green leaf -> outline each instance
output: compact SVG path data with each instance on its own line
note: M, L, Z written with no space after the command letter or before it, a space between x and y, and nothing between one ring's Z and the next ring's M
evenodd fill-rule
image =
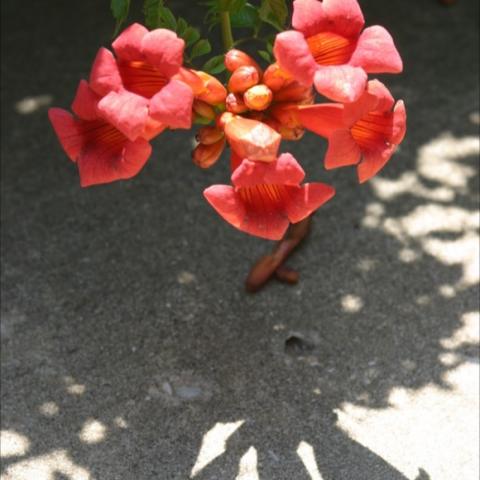
M163 6L163 0L145 0L143 6L143 11L145 19L145 23L148 28L153 29L158 28L162 25L160 14L160 10Z
M200 37L200 33L199 30L193 27L188 27L184 33L182 37L185 41L188 47L192 45L198 41Z
M170 9L166 7L160 7L160 18L164 27L174 31L176 31L177 27L177 22L174 15Z
M273 14L276 18L281 26L284 27L288 14L288 9L286 4L286 0L267 0L268 3Z
M187 22L184 18L180 17L177 21L177 27L176 31L177 35L183 38L183 34L184 34L188 27L188 23Z
M244 0L232 0L229 5L228 10L231 14L235 14L239 12L244 8L248 1Z
M208 73L213 74L217 74L222 72L227 69L226 68L224 62L224 55L220 55L213 57L210 59L203 65L202 70Z
M202 39L197 42L193 47L191 53L191 59L201 56L205 55L211 52L211 46L209 41L205 39Z
M237 13L231 14L231 23L232 27L237 28L254 28L258 20L258 9L254 6L248 3Z
M130 5L130 0L111 0L110 6L113 15L116 20L116 25L114 33L114 37L117 35L123 23L124 23L128 16Z
M263 50L259 50L258 53L263 59L270 63L271 63L272 59L271 54L267 51Z
M277 15L272 9L270 2L271 0L262 0L261 6L258 11L260 19L264 22L269 24L279 31L282 31L285 23L286 17L282 20ZM279 0L283 2L285 0Z

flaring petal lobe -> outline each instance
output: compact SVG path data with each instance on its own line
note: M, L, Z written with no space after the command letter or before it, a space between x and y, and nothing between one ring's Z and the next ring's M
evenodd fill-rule
M48 112L50 121L61 144L64 150L68 156L73 162L77 161L83 146L83 138L78 123L68 111L60 108L50 108Z
M363 69L346 65L328 66L319 67L314 76L314 83L317 91L328 98L339 102L348 103L356 101L363 93L366 87L367 81L367 75Z
M386 148L367 151L363 153L363 159L357 167L358 178L360 183L364 183L365 182L377 174L386 164L393 154L397 146L392 144L384 147Z
M97 108L99 115L125 135L129 140L134 141L143 131L148 119L148 100L143 97L127 91L116 92L112 91L99 101Z
M269 163L261 162L257 162L245 159L232 175L232 183L237 187L251 187L260 184L297 185L304 179L305 173L299 164L291 154L286 153L279 156L277 161Z
M344 122L343 118L344 106L339 104L316 104L312 105L300 106L298 110L297 115L303 127L323 137L327 138L335 131L344 127Z
M329 30L347 37L358 36L364 25L364 18L360 7L357 0L323 0L322 5L330 26Z
M99 98L90 88L87 81L81 80L79 83L74 100L71 106L73 112L80 118L84 120L94 120L99 117L96 109Z
M312 36L324 30L327 21L322 4L319 0L295 0L293 4L293 9L292 24L295 30L302 32L307 37Z
M193 91L187 85L180 81L176 80L171 80L160 92L153 96L150 102L150 114L156 120L172 128L177 128L190 129L192 122Z
M141 47L143 38L149 33L148 29L138 23L134 23L124 30L116 39L112 44L112 47L117 57L123 61L139 61L143 59L142 49Z
M349 62L350 65L361 67L368 73L400 73L403 69L403 62L395 46L392 38L386 29L380 26L372 26L364 30L361 34L358 40L357 46Z
M91 71L89 85L98 95L103 96L113 90L120 90L122 87L122 81L116 60L111 52L105 48L102 47L98 52L95 59Z
M329 138L329 144L325 158L325 168L328 170L341 167L358 164L361 157L361 150L353 138L349 130L345 129L346 130L339 130L333 133Z
M280 33L276 37L274 51L275 56L281 68L288 72L300 83L306 86L312 85L313 79L318 66L315 61L311 53L305 38L302 33L291 30Z
M183 62L183 53L185 45L184 40L180 38L172 31L165 29L157 29L150 32L143 37L141 44L142 52L147 62L154 66L164 75L169 78L177 74Z
M333 197L335 193L335 189L327 184L317 183L307 183L300 187L296 188L291 187L288 189L289 197L289 201L285 204L287 216L292 223L296 223L302 220L314 212L322 205Z
M206 189L205 189L203 193L206 199L222 218L235 227L239 229L245 217L245 208L240 198L235 191L233 187L225 185L214 185Z

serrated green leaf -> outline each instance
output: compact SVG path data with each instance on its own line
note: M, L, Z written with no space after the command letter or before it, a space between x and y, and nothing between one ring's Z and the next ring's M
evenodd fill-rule
M159 28L162 24L160 16L160 10L163 6L163 0L145 0L143 6L143 11L145 19L145 23L148 28L151 29Z
M110 7L113 15L116 20L116 25L114 33L114 37L117 35L123 23L124 23L128 16L130 5L130 0L111 0Z
M213 57L210 59L203 65L202 70L208 73L213 74L217 74L222 72L227 69L226 68L224 62L224 55L220 55Z
M237 28L254 28L258 20L258 9L251 4L247 3L241 10L236 13L231 14L231 23L232 27Z
M200 39L193 47L191 53L191 59L201 56L205 55L211 52L211 46L209 41L205 39Z
M171 10L167 7L160 7L160 18L162 23L164 27L171 30L176 31L177 27L177 22L174 15Z
M199 30L193 27L188 27L185 31L182 37L185 41L188 47L189 46L190 46L197 42L200 38L200 34Z
M263 59L270 63L272 60L271 54L267 51L263 50L259 50L258 53Z

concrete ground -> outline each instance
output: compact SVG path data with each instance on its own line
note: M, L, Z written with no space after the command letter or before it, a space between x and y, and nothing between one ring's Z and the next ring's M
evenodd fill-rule
M382 24L392 32L405 61L405 74L384 78L396 97L405 99L409 116L409 132L399 152L376 180L359 187L352 168L328 173L320 165L325 142L313 136L287 148L302 162L311 178L333 183L338 195L318 213L309 243L289 263L301 271L301 283L292 287L273 282L257 296L246 295L241 285L252 261L271 247L268 243L239 233L220 220L202 198L203 187L228 180L226 163L208 172L196 170L189 159L193 132L166 133L155 142L155 154L141 174L133 180L81 191L75 169L61 150L45 115L48 105L68 107L79 79L86 76L98 46L108 44L113 26L106 0L23 2L4 0L2 4L2 425L2 480L371 480L473 480L478 478L478 153L478 0L460 0L453 7L441 7L436 1L366 0L362 2L368 24ZM200 18L202 12L187 0L172 2L189 19Z

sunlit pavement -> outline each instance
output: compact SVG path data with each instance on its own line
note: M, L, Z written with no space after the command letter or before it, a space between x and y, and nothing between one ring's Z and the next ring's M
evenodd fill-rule
M61 151L45 116L49 105L68 107L79 79L86 76L98 46L109 43L113 28L107 0L30 2L2 1L2 429L1 434L2 480L391 480L473 480L479 478L479 345L478 37L478 1L462 0L447 9L435 1L363 0L367 24L381 24L391 30L405 61L405 74L383 78L396 97L405 99L409 117L407 139L383 173L365 186L356 185L354 170L325 171L319 163L326 144L314 137L290 147L312 179L333 183L339 193L317 216L309 243L290 261L301 273L301 283L293 288L274 282L255 297L243 293L242 283L250 263L269 248L268 243L238 233L218 219L200 195L204 187L227 180L227 163L207 172L195 170L189 157L193 132L163 134L155 144L155 155L134 181L81 190L74 167ZM201 18L202 12L188 1L176 2L188 19Z

